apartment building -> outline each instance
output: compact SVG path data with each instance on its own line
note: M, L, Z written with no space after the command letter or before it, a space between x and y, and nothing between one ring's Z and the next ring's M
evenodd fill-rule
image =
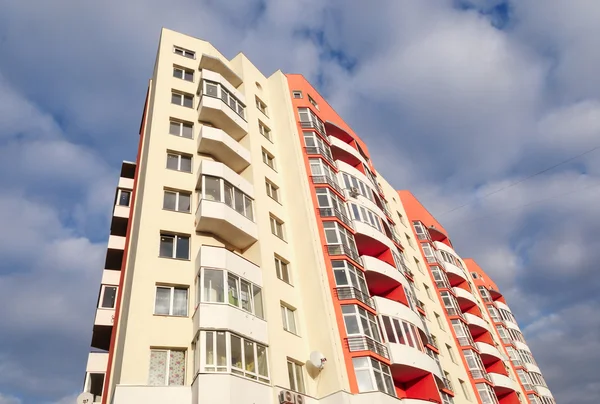
M522 340L517 348L509 330L518 331L517 323L493 322L491 307L511 312L487 276L471 261L461 261L442 228L408 192L395 190L375 169L367 147L303 76L277 72L265 77L242 53L229 60L207 42L163 28L144 107L136 163L123 162L115 204L82 396L87 402L122 403L352 404L499 403L547 403L551 396L531 375L540 369L509 361L510 347L516 348L515 359L530 352ZM442 261L446 252L457 260L460 273ZM449 287L439 287L442 273ZM501 336L498 325L507 329Z

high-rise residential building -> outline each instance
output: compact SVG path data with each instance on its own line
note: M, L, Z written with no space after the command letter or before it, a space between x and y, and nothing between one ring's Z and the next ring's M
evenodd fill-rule
M408 191L396 191L375 169L367 147L303 76L276 72L266 78L242 53L229 61L208 42L163 29L144 108L136 163L122 163L84 385L87 401L111 404L152 403L313 404L554 403L506 302L493 283L473 261L462 261L453 249L446 232Z

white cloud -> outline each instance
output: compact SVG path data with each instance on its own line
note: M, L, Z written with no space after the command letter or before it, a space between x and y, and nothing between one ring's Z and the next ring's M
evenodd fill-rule
M20 404L23 402L18 398L13 396L7 395L0 393L0 404Z

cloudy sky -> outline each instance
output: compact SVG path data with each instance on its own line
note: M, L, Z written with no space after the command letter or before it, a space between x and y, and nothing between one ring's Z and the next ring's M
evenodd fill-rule
M504 1L480 0L323 1L315 0L157 1L0 0L0 229L0 404L43 403L70 403L81 388L108 231L112 200L121 160L134 160L147 81L151 74L160 31L163 26L210 41L229 58L242 51L267 75L276 70L307 75L369 146L376 168L399 189L411 189L446 226L460 255L475 258L505 292L559 404L597 404L600 400L598 365L600 358L600 267L600 149L600 33L600 3L589 0ZM519 181L568 159L572 160L515 185Z

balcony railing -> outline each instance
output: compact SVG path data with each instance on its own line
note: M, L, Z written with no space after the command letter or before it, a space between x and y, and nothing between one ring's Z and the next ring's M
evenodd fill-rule
M417 300L416 303L417 308L422 309L420 310L425 311L425 308L424 303L419 300Z
M305 147L306 153L309 155L319 155L326 159L327 161L335 167L337 167L332 157L331 152L320 147L312 146L307 146L309 147Z
M339 287L335 288L337 296L340 300L351 300L355 299L361 302L374 309L375 307L373 300L369 296L358 289L349 286L347 287Z
M452 307L445 307L447 312L449 316L457 316L463 319L464 319L464 316L460 309L459 309Z
M523 388L527 391L535 391L537 392L534 388L532 384L528 383L521 383L523 384Z
M351 336L346 339L348 346L350 352L365 351L370 351L376 353L376 354L389 359L389 355L387 347L383 344L372 339L372 338L365 336Z
M473 339L471 337L459 336L457 338L460 346L465 347L470 347L475 348L475 344Z
M333 208L319 208L319 213L321 217L336 217L349 227L353 229L353 225L351 220L345 215L337 209Z
M302 128L305 128L314 129L326 138L327 142L329 140L324 127L319 123L311 121L301 121L300 124Z
M513 344L512 343L512 342L510 338L508 337L501 337L502 342L507 345Z
M345 245L341 244L337 244L333 245L327 245L329 255L345 255L353 260L360 265L363 266L362 260L358 254L357 250L352 249Z
M489 303L493 303L493 299L489 296L486 294L482 293L481 296L482 294L482 300L483 298L484 302Z
M431 346L432 346L437 349L439 349L439 348L436 341L435 341L431 335L429 335L428 334L426 343Z
M491 378L485 370L474 369L470 369L470 373L472 378L475 379L484 379L490 382L491 384Z
M442 380L443 382L443 387L451 391L454 391L452 384L450 380L444 377Z
M523 362L519 359L512 359L511 357L511 361L515 367L522 367L524 366Z
M320 175L322 176L312 176L312 182L315 184L326 184L330 186L335 190L341 195L344 196L343 190L341 189L336 180L330 177L325 175Z
M451 289L451 287L448 280L447 279L443 279L441 280L435 280L436 286L437 288L444 289Z

